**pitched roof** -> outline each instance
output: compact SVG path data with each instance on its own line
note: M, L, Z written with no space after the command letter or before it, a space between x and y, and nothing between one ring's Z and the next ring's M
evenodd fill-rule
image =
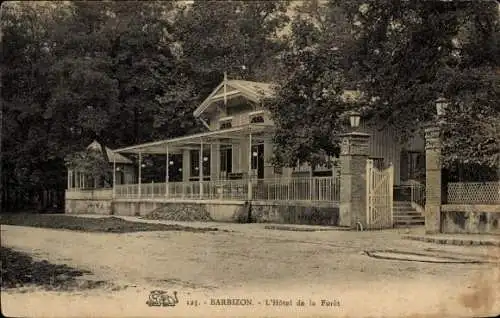
M263 98L272 96L274 92L271 84L267 83L239 80L227 80L218 85L215 89L202 103L193 113L194 117L198 117L212 105L213 103L224 99L224 85L226 85L226 98L229 99L239 96L243 96L250 100L259 103Z
M133 162L129 159L122 155L118 153L113 152L113 150L107 147L105 147L108 159L109 158L110 163L116 162L117 163L128 164L132 164ZM87 149L92 149L94 150L101 151L101 147L99 143L95 140L88 146L87 145Z

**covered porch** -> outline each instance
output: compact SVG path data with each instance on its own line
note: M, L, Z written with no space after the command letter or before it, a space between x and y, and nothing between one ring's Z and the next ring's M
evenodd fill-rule
M340 194L339 178L331 177L298 177L294 178L287 178L236 180L199 181L183 182L157 183L118 185L113 189L115 200L126 199L134 199L147 200L151 199L178 200L186 199L193 200L199 200L262 201L313 202L329 202L335 205L339 202Z
M340 180L337 176L319 177L291 177L281 175L270 163L272 152L272 126L259 123L255 123L242 126L171 139L142 144L114 150L115 153L128 154L136 154L138 158L137 164L138 178L136 184L118 184L113 181L113 200L155 200L176 201L185 199L194 200L268 201L321 202L338 203L340 199ZM144 182L143 177L143 157L145 155L165 156L165 174L163 182ZM113 180L115 180L116 168L114 167ZM175 173L177 176L176 180L172 180Z

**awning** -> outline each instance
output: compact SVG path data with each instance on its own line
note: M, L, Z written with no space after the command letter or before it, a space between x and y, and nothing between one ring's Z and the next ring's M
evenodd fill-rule
M201 144L209 144L217 142L221 144L225 143L230 144L235 140L248 139L250 133L256 137L268 137L273 130L273 126L264 124L251 124L247 125L197 134L170 139L163 140L141 144L113 150L116 153L166 154L168 145L168 152L172 154L175 153L181 153L182 150L187 149L200 149Z

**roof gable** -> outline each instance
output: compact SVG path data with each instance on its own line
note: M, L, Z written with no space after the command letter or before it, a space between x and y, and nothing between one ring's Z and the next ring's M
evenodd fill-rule
M240 96L242 96L254 102L258 103L264 98L272 96L274 92L272 85L273 84L258 82L239 80L227 80L218 85L215 89L202 103L193 113L194 117L198 117L216 102L225 99L223 98L231 99ZM225 94L224 91L224 85L225 87Z

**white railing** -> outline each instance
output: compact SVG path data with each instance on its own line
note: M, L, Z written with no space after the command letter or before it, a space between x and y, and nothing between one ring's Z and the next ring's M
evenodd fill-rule
M399 201L408 201L422 209L425 207L425 185L417 181L413 180L407 180L405 184L394 186L394 200Z
M244 180L225 180L223 181L204 181L200 183L199 181L183 182L172 182L168 183L168 192L166 187L166 183L155 183L141 184L139 189L139 184L117 185L115 188L115 198L172 198L195 199L214 199L237 200L246 200L248 197L248 181ZM200 187L204 188L200 194Z
M465 182L449 183L447 191L447 200L449 204L500 204L500 182Z
M178 182L172 182L168 183L168 190L166 183L149 183L140 185L140 191L138 184L118 185L115 188L115 198L139 198L143 199L152 198L172 198L191 199L214 200L245 200L300 201L313 201L336 202L340 202L340 179L337 177L315 177L311 178L304 177L300 178L264 179L251 181L251 194L249 194L249 181L244 179L242 180L233 180Z
M340 202L340 179L332 177L302 177L300 178L266 179L257 180L252 183L252 194L254 200L289 201L321 201Z

